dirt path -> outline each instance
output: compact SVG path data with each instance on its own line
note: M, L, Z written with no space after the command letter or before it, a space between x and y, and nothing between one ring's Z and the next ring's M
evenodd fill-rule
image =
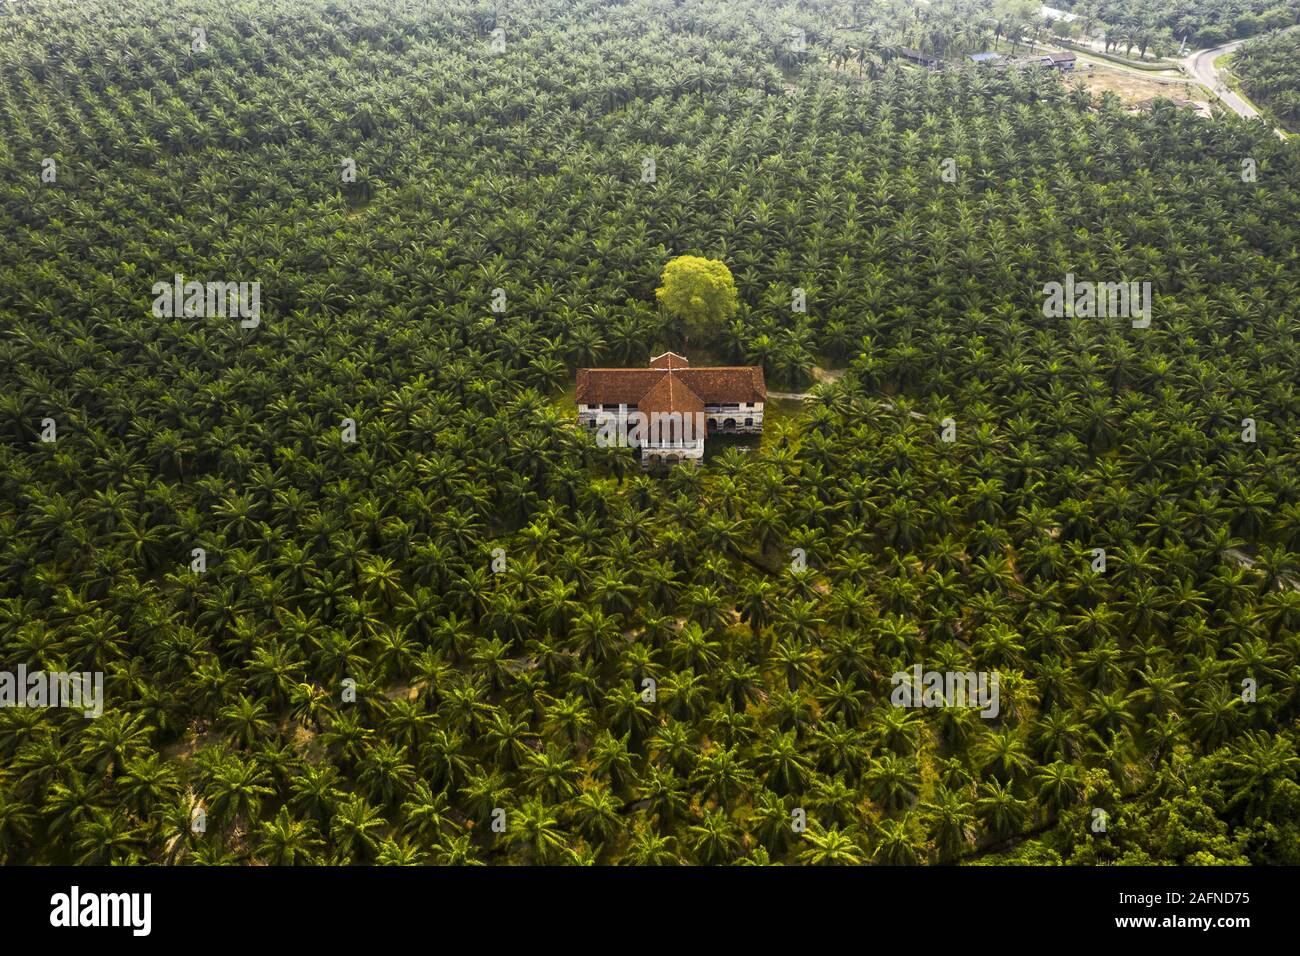
M1239 549L1231 548L1223 551L1223 555L1244 568L1252 569L1256 568L1257 560ZM1279 580L1293 590L1300 590L1300 582L1289 576L1282 575Z
M816 385L837 381L847 369L830 369L814 366L812 370ZM805 400L813 396L812 391L798 392L786 392L769 390L766 394L771 398L791 400Z
M819 367L814 367L814 376L818 385L838 380L844 373L845 369L823 369ZM794 400L805 400L815 396L814 392L799 392L795 393L787 392L767 391L767 397L772 398ZM876 400L876 406L892 411L896 411L896 406L887 399ZM914 411L909 411L909 417L918 420L924 420L928 417L922 413Z

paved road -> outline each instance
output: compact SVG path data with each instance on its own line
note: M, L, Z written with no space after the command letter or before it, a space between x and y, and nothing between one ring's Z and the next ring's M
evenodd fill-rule
M1240 116L1247 118L1253 118L1260 115L1254 106L1226 86L1219 71L1214 67L1214 59L1234 50L1242 44L1245 40L1238 40L1215 48L1194 52L1182 61L1183 68L1205 86L1216 93L1221 101Z
M1217 47L1193 52L1178 62L1182 70L1208 89L1227 107L1244 118L1255 118L1261 114L1250 102L1227 86L1222 73L1213 66L1215 59L1234 50L1246 41L1242 38ZM1110 69L1143 76L1149 80L1169 83L1182 81L1150 71L1144 71L1090 56L1079 51L1073 51L1084 61ZM1054 49L1049 44L1031 44L1039 48ZM1279 128L1276 134L1285 140L1287 134ZM1285 30L1300 29L1300 26L1291 26Z
M1239 115L1246 118L1253 118L1259 116L1258 110L1245 99L1227 87L1222 78L1222 73L1214 68L1214 60L1226 53L1230 53L1243 43L1246 39L1240 39L1218 47L1194 52L1181 61L1182 68L1215 93L1223 103ZM1276 134L1283 139L1287 138L1284 129L1275 129ZM1292 26L1281 32L1289 32L1300 27Z

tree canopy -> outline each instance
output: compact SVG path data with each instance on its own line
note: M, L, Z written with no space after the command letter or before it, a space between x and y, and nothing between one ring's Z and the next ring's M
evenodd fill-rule
M701 343L719 335L723 328L723 323L736 313L738 306L737 290L731 273L724 262L684 254L671 260L664 267L661 286L655 290L656 299L670 314L680 320L684 341Z
M338 3L333 0L195 0L181 22L163 0L5 5L0 44L0 667L104 673L104 714L0 706L0 859L7 863L796 864L1300 862L1300 429L1300 152L1259 123L1204 119L1168 105L1135 114L1048 71L924 70L870 53L896 37L978 42L980 25L907 5L814 1L778 11L750 0ZM737 301L713 348L812 395L769 416L762 441L654 479L575 428L571 384L578 366L638 363L673 342L679 328L651 299L665 264L686 249L729 265ZM1151 282L1152 322L1044 315L1042 288L1065 279ZM1000 709L893 707L891 677L914 668L1000 674ZM151 287L174 278L262 284L258 325L220 314L155 316Z
M1300 131L1300 30L1291 30L1253 39L1242 45L1232 54L1231 65L1233 73L1239 75L1244 91L1261 106L1276 116L1278 122L1293 131Z
M1211 47L1239 37L1246 37L1300 22L1300 7L1277 0L1060 0L1048 5L1073 13L1087 23L1101 23L1109 36L1134 37L1168 31L1177 40L1194 47Z

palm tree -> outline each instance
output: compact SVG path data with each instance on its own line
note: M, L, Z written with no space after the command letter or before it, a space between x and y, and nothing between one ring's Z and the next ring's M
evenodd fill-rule
M865 861L860 849L853 839L835 827L822 831L814 828L805 833L804 840L810 845L798 855L799 862L817 866L840 865L858 865Z
M1025 802L1018 798L1009 785L994 780L985 782L981 788L981 794L976 803L977 813L989 833L996 839L1003 839L1021 831L1028 816L1028 808Z
M940 861L952 861L975 843L975 805L960 793L941 787L932 800L921 802L920 809L932 818L929 827L930 842L935 846Z
M408 5L350 8L346 30L328 4L300 4L301 45L247 0L232 0L244 45L223 28L202 62L171 48L138 65L121 52L155 43L149 27L95 4L32 31L0 31L5 137L0 173L6 252L0 267L0 657L35 668L102 672L106 713L92 721L52 708L0 708L0 859L48 863L707 863L948 862L1012 837L1073 862L1102 860L1097 841L1064 841L1037 829L1103 798L1178 832L1219 832L1253 863L1285 862L1290 809L1300 607L1293 363L1297 194L1280 140L1261 124L1203 134L1179 111L1132 114L1045 71L919 70L883 59L904 44L954 59L990 34L1023 43L1024 17L982 21L978 3L893 4L801 10L811 49L773 61L771 29L752 0L656 20L640 5L538 3L512 14L511 49L483 85L483 46L500 13L469 3L473 31ZM737 278L740 308L691 359L762 365L768 386L810 389L807 402L768 401L762 437L668 475L638 474L627 451L601 449L572 426L575 364L644 361L678 334L652 300L663 261L685 251L722 259ZM888 676L919 662L925 669L999 672L1001 713L892 707ZM1154 323L1146 330L1110 318L1043 315L1044 285L1065 277L1152 281ZM152 283L172 277L261 282L259 325L225 315L154 315ZM1284 122L1295 38L1279 32L1237 50L1243 83ZM334 88L361 51L387 55L382 80L334 104L296 89ZM1171 27L1196 41L1224 29L1180 15L1146 22L1111 14L1110 44ZM1108 839L1105 859L1186 860L1132 826ZM1223 162L1250 155L1265 177L1223 176ZM357 161L358 182L337 180L341 154ZM30 159L49 156L59 178L43 182ZM1087 3L1076 9L1091 30L1106 10ZM808 809L809 832L789 828L794 807ZM656 182L641 182L643 152L656 159ZM198 807L211 816L206 835L188 829ZM198 82L207 112L188 109Z
M719 807L704 812L698 822L687 829L692 839L692 851L699 862L708 865L714 865L730 861L739 852L740 844L736 826Z
M133 827L130 820L121 812L116 813L100 808L92 808L87 818L76 827L73 836L73 845L76 865L100 865L137 863L142 861L139 846L145 836L139 827Z
M538 799L526 800L516 811L506 817L514 819L514 832L518 832L531 853L535 862L545 864L553 862L566 847L565 838L553 810Z
M274 821L263 821L258 827L259 837L255 852L268 863L279 866L307 864L314 861L314 851L321 842L315 834L315 822L310 819L303 821L295 819L289 812L287 807L281 807Z
M336 852L342 860L364 861L374 856L378 849L381 837L387 825L377 809L373 807L362 796L354 795L344 799L340 804L331 822L330 837Z
M868 769L864 779L871 798L889 810L894 811L913 806L920 790L920 779L913 760L886 753Z
M888 819L873 827L875 839L872 854L873 861L885 865L912 865L920 862L923 848L915 833L909 815L899 819Z

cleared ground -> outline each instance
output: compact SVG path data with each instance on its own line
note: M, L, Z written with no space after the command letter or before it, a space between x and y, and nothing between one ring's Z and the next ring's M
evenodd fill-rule
M1075 74L1075 79L1080 82L1096 96L1109 90L1127 104L1136 104L1154 97L1163 97L1173 99L1183 99L1208 105L1208 98L1204 90L1197 84L1185 81L1172 82L1140 76L1132 72L1113 69L1101 66L1095 66Z

